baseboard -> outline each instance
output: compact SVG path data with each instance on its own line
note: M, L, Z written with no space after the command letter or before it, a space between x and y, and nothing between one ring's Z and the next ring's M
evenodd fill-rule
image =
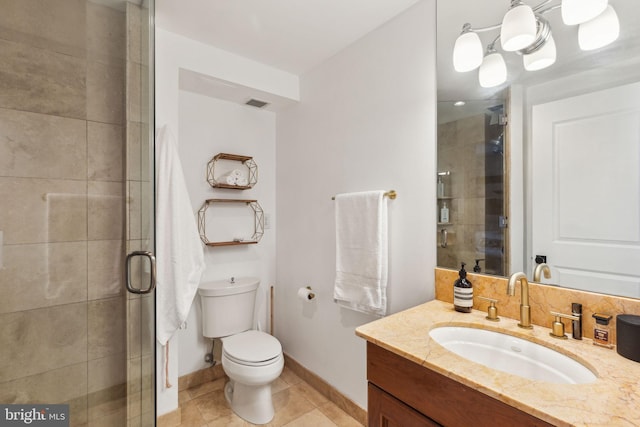
M336 405L363 425L366 426L368 422L367 417L367 411L362 408L354 402L313 372L309 370L288 355L284 353L285 361L285 366Z
M175 427L180 426L181 422L182 422L181 417L181 408L179 407L173 411L163 415L157 417L156 427Z
M217 362L214 366L193 372L189 374L179 377L178 382L178 391L182 391L223 377L225 376L221 363Z
M208 382L224 377L224 372L221 363L217 363L214 366L196 371L178 378L178 391L182 391L202 384ZM157 419L157 427L176 427L181 425L181 409L179 406L176 410L160 416Z

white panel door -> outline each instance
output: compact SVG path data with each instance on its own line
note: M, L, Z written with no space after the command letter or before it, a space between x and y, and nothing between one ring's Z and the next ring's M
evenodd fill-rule
M533 106L532 115L532 142L533 170L532 199L533 253L545 255L552 271L551 282L574 288L640 298L640 83L632 84Z

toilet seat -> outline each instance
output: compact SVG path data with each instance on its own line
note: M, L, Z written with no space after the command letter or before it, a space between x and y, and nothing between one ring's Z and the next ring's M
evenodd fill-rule
M238 334L223 338L223 356L236 363L247 366L265 366L277 362L282 356L282 347L279 341L275 337L260 331L250 330Z

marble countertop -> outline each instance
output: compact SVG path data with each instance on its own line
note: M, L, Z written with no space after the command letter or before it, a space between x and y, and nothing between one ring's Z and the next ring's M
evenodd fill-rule
M501 317L500 323L485 320L486 312L475 310L471 313L460 313L455 311L450 303L434 300L356 328L356 334L368 341L432 370L557 426L640 426L640 364L620 356L614 349L608 349L592 345L592 340L561 340L551 337L549 328L536 326L531 330L519 328L517 320ZM494 370L463 358L447 350L429 337L428 331L439 326L467 326L498 331L539 343L576 359L593 371L599 377L595 382L587 384L557 384L532 380Z

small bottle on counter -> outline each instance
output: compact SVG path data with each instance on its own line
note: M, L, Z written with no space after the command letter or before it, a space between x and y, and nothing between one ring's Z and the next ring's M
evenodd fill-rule
M438 176L437 179L437 197L439 198L443 198L444 196L444 183L441 176Z
M594 335L593 344L607 348L614 348L610 340L610 328L609 323L613 316L605 314L595 313L591 316L597 321L594 327Z
M472 312L473 300L473 287L471 282L466 277L467 273L464 267L466 263L462 262L459 272L459 278L454 283L454 309L459 312L468 313Z

